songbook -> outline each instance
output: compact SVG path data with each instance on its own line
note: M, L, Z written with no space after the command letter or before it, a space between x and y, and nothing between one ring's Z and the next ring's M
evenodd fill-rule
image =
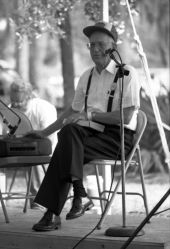
M91 121L85 120L80 120L76 123L79 124L81 126L89 127L98 131L103 132L105 127L104 125Z

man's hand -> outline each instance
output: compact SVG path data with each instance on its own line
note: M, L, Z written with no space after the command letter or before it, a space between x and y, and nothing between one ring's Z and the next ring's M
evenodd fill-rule
M36 139L39 138L43 138L44 136L42 131L40 130L33 130L29 132L28 131L25 135L24 133L24 137L32 138Z
M75 113L71 115L67 118L63 120L63 124L65 125L71 123L76 123L80 120L87 120L87 114L84 112L80 113Z

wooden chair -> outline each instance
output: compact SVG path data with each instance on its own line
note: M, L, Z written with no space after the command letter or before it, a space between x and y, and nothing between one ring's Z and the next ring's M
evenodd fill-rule
M92 199L96 199L100 200L100 204L102 212L102 216L99 223L98 224L98 229L100 229L102 224L106 217L111 206L116 195L117 194L123 194L122 192L118 192L119 187L122 181L122 175L119 176L115 187L114 190L106 189L105 190L106 183L108 180L106 175L105 172L107 166L110 166L114 168L116 166L121 166L121 161L114 162L116 161L114 160L110 160L96 159L92 161L88 164L95 166L95 172L97 183L98 192L99 196L97 197L92 197ZM131 165L135 167L139 167L139 170L142 188L143 194L142 194L135 192L128 192L124 195L128 194L133 195L138 195L142 197L144 204L146 212L146 215L148 215L148 206L144 178L142 165L140 149L139 143L143 134L144 131L147 123L147 119L145 113L142 111L140 109L138 114L137 121L137 126L135 135L133 143L133 147L125 162L125 173L126 173L130 165ZM104 171L103 184L103 192L101 189L101 185L99 181L99 166L101 166L103 171ZM111 196L109 201L104 195L109 192ZM132 160L132 159L136 151L137 153L137 160ZM126 221L126 217L123 216L123 225L125 225ZM125 213L125 210L123 210L123 204L122 206L122 212ZM107 203L104 207L103 202L103 201ZM110 178L111 176L111 171L110 173ZM125 197L126 196L122 196L122 198Z
M2 193L0 188L0 199L2 207L2 208L5 218L6 223L9 223L9 219L4 201L4 200L15 199L25 199L25 202L23 212L27 212L27 205L28 199L35 197L31 195L30 196L30 191L32 172L32 167L39 165L42 165L47 164L50 162L51 156L46 155L42 156L15 156L1 157L0 160L0 169L4 169L15 168L17 169L26 168L28 169L28 181L26 187L26 192L24 193L12 193L11 190L7 192L3 193ZM21 112L17 110L15 110L20 117L21 118L21 122L19 128L16 132L16 135L21 135L28 131L32 130L32 126L30 122L26 116ZM1 110L1 113L3 113L7 115L11 115L4 112L7 110ZM1 135L1 139L3 139L3 135ZM11 180L14 182L14 179ZM15 177L15 173L14 176L12 177Z

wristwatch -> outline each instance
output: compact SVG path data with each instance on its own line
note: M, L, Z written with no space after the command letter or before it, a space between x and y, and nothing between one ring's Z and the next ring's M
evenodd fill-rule
M90 122L92 119L92 112L87 111L87 118Z
M87 112L87 118L89 121L93 121L93 120L96 115L96 113L94 112Z

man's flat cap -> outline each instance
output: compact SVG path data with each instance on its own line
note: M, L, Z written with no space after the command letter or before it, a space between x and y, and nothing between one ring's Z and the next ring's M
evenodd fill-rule
M118 36L116 29L113 24L105 22L99 21L101 22L98 22L94 25L85 27L83 30L83 33L89 38L93 33L97 31L105 33L111 37L115 41L113 42L117 42Z

